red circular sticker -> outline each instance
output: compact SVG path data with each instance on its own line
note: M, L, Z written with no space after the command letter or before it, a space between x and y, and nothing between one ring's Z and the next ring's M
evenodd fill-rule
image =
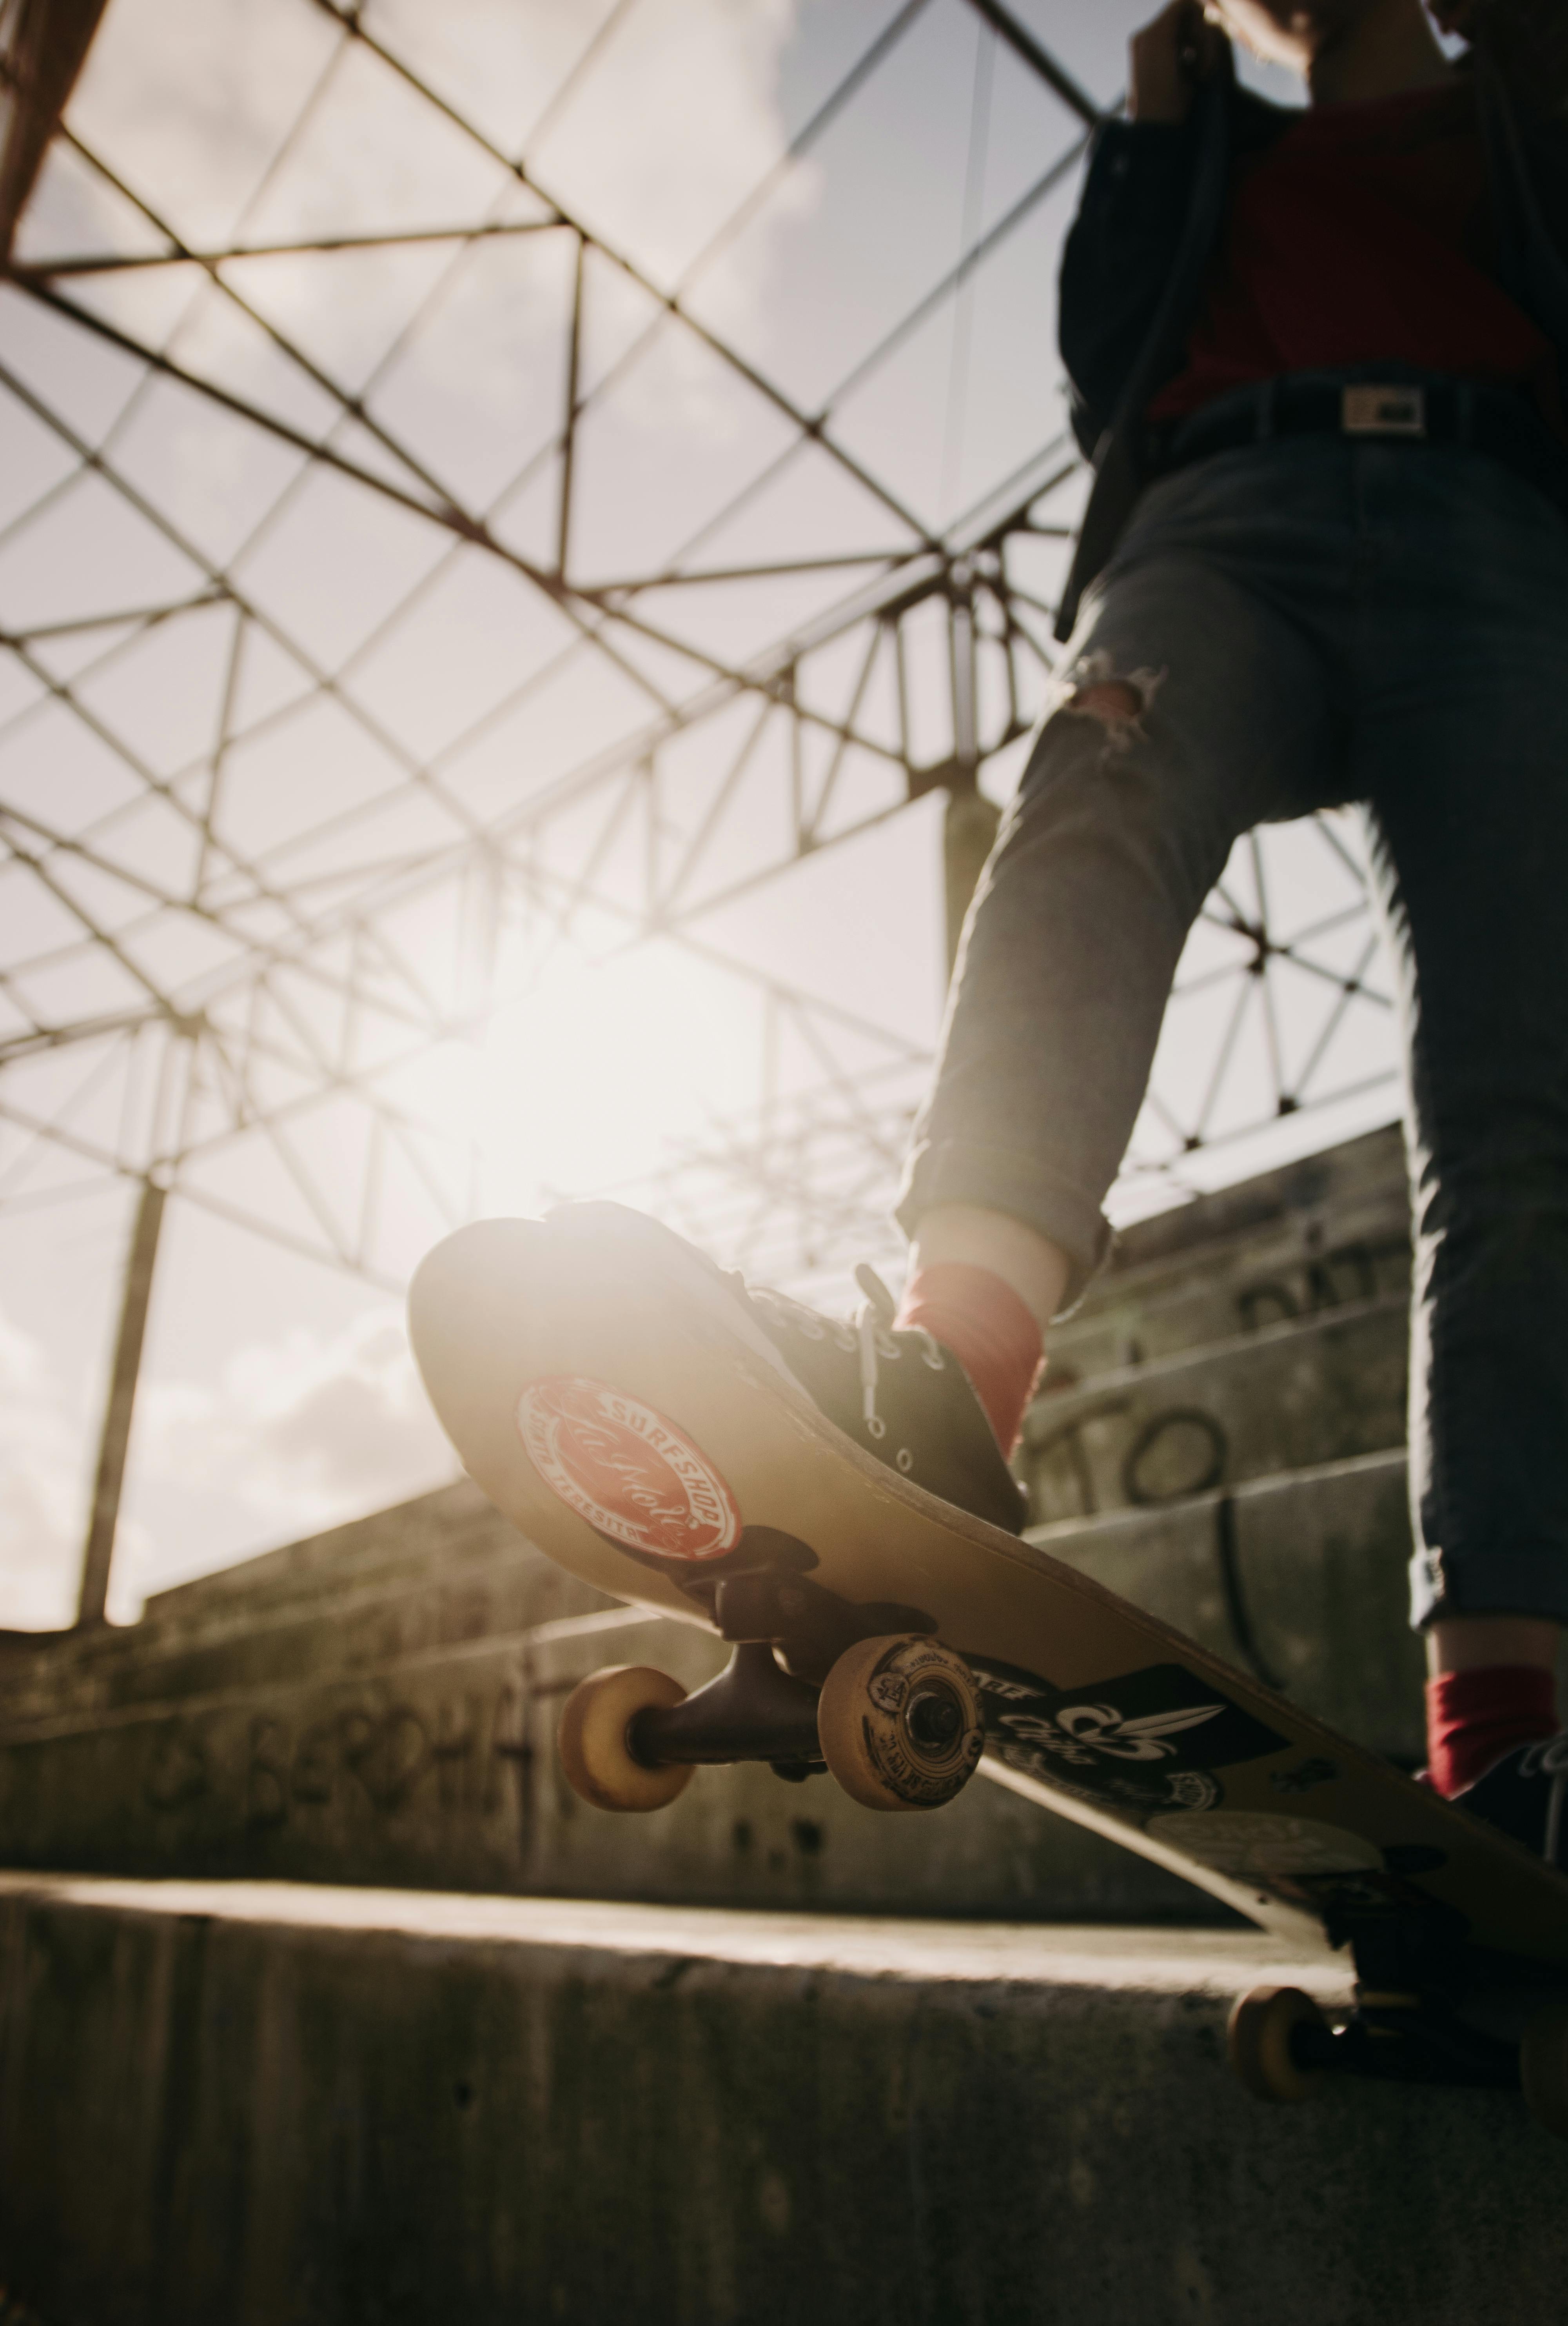
M742 1531L739 1512L726 1481L686 1436L657 1411L608 1384L583 1377L551 1377L531 1383L519 1399L516 1421L527 1453L543 1480L562 1502L603 1532L633 1549L662 1558L699 1561L721 1556L734 1546Z

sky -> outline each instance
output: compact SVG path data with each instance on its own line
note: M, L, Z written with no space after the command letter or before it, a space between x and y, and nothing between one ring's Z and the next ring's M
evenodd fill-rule
M898 806L886 758L851 749L835 774L818 737L793 773L778 720L745 744L745 704L698 723L661 758L660 789L636 794L621 763L653 705L791 633L825 641L802 662L802 699L842 712L859 670L858 634L838 624L855 569L650 589L636 600L651 634L586 643L571 613L525 578L560 547L561 457L553 446L573 297L581 297L569 569L586 583L786 559L874 558L946 527L1028 461L1062 427L1053 290L1076 191L1078 125L961 0L932 0L793 168L782 157L851 65L894 23L889 0L375 0L365 16L381 51L344 42L310 0L113 0L19 241L23 260L153 256L487 223L486 237L230 261L220 288L191 261L77 276L64 287L90 316L390 482L402 506L313 461L14 290L0 296L0 622L27 651L0 656L0 810L15 851L46 823L76 844L0 871L0 915L10 930L0 1034L139 1009L148 981L207 1010L237 1046L246 1010L254 1096L283 1104L302 1042L338 1040L329 991L348 935L279 968L258 1001L254 949L288 953L301 900L331 926L338 901L374 890L384 958L366 1027L340 1029L347 1047L386 1037L378 1087L388 1102L445 1116L481 1169L463 1201L531 1210L554 1195L646 1184L673 1143L756 1103L769 978L807 998L774 1025L781 1090L804 1090L823 1043L862 1090L912 1094L943 999L940 799ZM321 1219L348 1213L372 1166L348 1101L307 1111L290 1156L237 1134L190 1168L160 1248L110 1612L132 1618L148 1593L337 1521L409 1497L453 1472L408 1357L396 1286L440 1230L420 1180L449 1159L413 1140L377 1149L373 1280L304 1255ZM25 1126L51 1109L77 1138L127 1153L160 1106L200 1125L244 1109L210 1069L176 1090L142 1036L40 1053L3 1082L0 1121L0 1625L67 1620L73 1595L134 1188ZM1030 0L1017 11L1101 105L1116 100L1128 32L1143 12L1120 0ZM1232 870L1244 905L1261 869L1296 926L1331 916L1346 900L1334 849L1310 834L1274 834ZM404 1061L387 1030L415 985L459 996L482 951L496 965L501 1002L469 1043ZM455 871L474 830L530 817L531 873L558 906L583 866L593 895L541 935L524 898ZM1061 177L954 294L867 368L888 331L1060 158ZM915 637L908 715L923 757L948 749L944 639ZM1192 1084L1226 1037L1217 985L1167 1028L1166 1067ZM781 847L781 803L799 780L834 845L756 885ZM685 917L670 935L625 948L637 882L657 878ZM483 513L505 557L433 526L419 511L439 492ZM891 664L868 664L860 712L868 738L894 716ZM1300 1147L1387 1117L1387 1088L1331 1113ZM1026 579L1044 603L1060 578L1060 543L1022 547ZM783 414L832 403L838 466ZM1308 982L1281 1037L1304 1056L1322 1019ZM1387 1065L1378 1023L1335 1037L1372 1075ZM608 246L589 250L550 225L552 200ZM999 802L1027 745L998 754L985 784ZM1364 930L1322 939L1322 959L1357 959ZM1217 931L1195 938L1195 964L1238 956ZM396 66L415 67L450 114L414 95ZM723 770L745 745L746 777L724 805ZM673 293L695 328L660 324ZM127 609L185 606L151 626Z

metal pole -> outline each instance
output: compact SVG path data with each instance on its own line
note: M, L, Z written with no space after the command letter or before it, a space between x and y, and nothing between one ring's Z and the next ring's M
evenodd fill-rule
M943 853L947 969L951 980L968 909L996 838L1001 813L979 789L977 642L972 599L964 593L954 597L950 605L950 653L952 701L953 764L943 823Z
M1040 76L1086 125L1093 128L1104 116L1091 97L999 0L970 0L970 5L1034 71Z
M137 1208L125 1272L118 1333L105 1414L92 1506L84 1558L77 1621L79 1628L95 1627L105 1622L107 1592L135 1400L155 1261L165 1200L165 1188L150 1179L144 1182Z
M0 146L0 263L9 259L15 230L96 31L107 0L15 0L15 5L0 8L0 118L4 130Z

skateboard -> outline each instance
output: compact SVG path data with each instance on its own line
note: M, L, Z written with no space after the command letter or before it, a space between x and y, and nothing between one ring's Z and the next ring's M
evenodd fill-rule
M1330 2073L1517 2089L1548 2128L1568 2136L1568 1880L1277 1695L1035 1547L942 1502L865 1453L816 1409L733 1286L669 1229L616 1205L589 1203L536 1220L481 1221L448 1238L423 1261L409 1294L412 1344L432 1404L467 1470L504 1514L561 1565L601 1591L716 1633L733 1647L726 1670L693 1694L652 1669L622 1667L589 1675L566 1701L558 1735L564 1772L576 1791L603 1810L650 1812L676 1798L701 1765L757 1760L797 1783L822 1771L869 1810L940 1811L977 1772L1162 1864L1280 1936L1348 1949L1357 1972L1355 2008L1333 2022L1300 1989L1258 1988L1239 1998L1229 2022L1231 2065L1259 2098L1295 2100Z

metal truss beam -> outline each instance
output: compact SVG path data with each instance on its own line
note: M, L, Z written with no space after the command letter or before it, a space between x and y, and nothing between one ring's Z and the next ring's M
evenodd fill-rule
M0 7L0 265L8 258L16 228L103 14L106 0L6 0Z
M59 446L65 473L0 529L12 550L79 486L102 491L189 570L189 587L125 588L116 610L12 624L0 647L25 699L0 721L0 754L60 719L180 833L182 870L150 866L122 847L122 806L74 821L54 798L0 796L0 876L27 879L51 932L0 961L0 1204L65 1201L112 1177L141 1187L82 1602L101 1614L150 1270L165 1192L378 1286L396 1286L407 1263L391 1238L394 1180L436 1233L480 1201L473 1140L446 1108L409 1095L421 1070L471 1048L498 1007L527 997L565 943L603 957L658 939L747 989L760 1024L756 1103L685 1140L634 1194L709 1245L796 1288L837 1276L849 1255L886 1248L886 1196L930 1061L923 1044L766 971L713 936L718 915L939 791L947 795L948 954L996 817L981 779L1008 763L1050 700L1054 575L1081 474L1067 438L1054 433L959 516L925 513L858 447L846 414L950 307L961 332L966 298L1076 167L1101 110L1001 0L970 0L984 69L1000 42L1062 107L1059 147L989 225L967 209L958 252L820 397L792 394L700 311L702 281L939 4L902 5L672 284L591 226L348 7L313 0L339 42L270 171L283 171L339 59L359 51L495 172L506 195L466 223L252 237L247 210L222 246L181 237L159 200L69 128L60 136L160 247L13 262L10 283L42 313L135 366L140 386L98 437L6 360L0 386ZM1283 921L1256 849L1211 901L1182 993L1216 1023L1202 1073L1155 1089L1130 1172L1174 1173L1184 1158L1347 1094L1337 1047L1357 1013L1384 1011L1355 848L1329 824L1317 836L1339 890L1324 909ZM466 494L390 414L386 390L474 250L526 241L561 247L565 303L542 375L552 383L551 424L496 487ZM600 414L660 340L700 355L783 442L676 543L594 572L583 551ZM431 531L435 559L336 660L247 580L248 562L321 475ZM559 632L500 698L417 750L376 702L366 673L417 627L434 591L478 560ZM167 387L196 399L217 424L294 456L269 500L221 558L137 475L126 446L138 413ZM254 271L310 256L329 265L419 245L446 254L429 289L365 377L351 386L256 296ZM366 801L305 805L281 836L244 838L230 812L245 757L328 710L385 778ZM221 625L222 684L208 738L181 766L160 764L111 705L116 675L153 639L180 644ZM572 677L591 674L634 702L608 740L518 779L516 797L478 805L466 778L475 756ZM771 555L746 553L745 525L811 462L855 501L865 528ZM90 303L116 281L183 271L196 289L171 330L136 330ZM810 593L803 611L742 652L700 609L783 586ZM187 319L218 312L280 368L239 385L203 358ZM608 282L634 291L649 318L595 377L584 363ZM299 673L299 685L273 706L244 712L246 659L265 651ZM524 496L544 489L552 516L526 551L508 529ZM561 89L593 68L636 1L619 0ZM117 982L87 1007L51 1002L90 965ZM175 970L172 934L201 942L202 964ZM541 214L520 222L498 213L524 190ZM1257 1089L1239 1112L1234 1087L1246 1058ZM42 0L15 0L10 21L50 15ZM307 425L295 390L324 414Z

